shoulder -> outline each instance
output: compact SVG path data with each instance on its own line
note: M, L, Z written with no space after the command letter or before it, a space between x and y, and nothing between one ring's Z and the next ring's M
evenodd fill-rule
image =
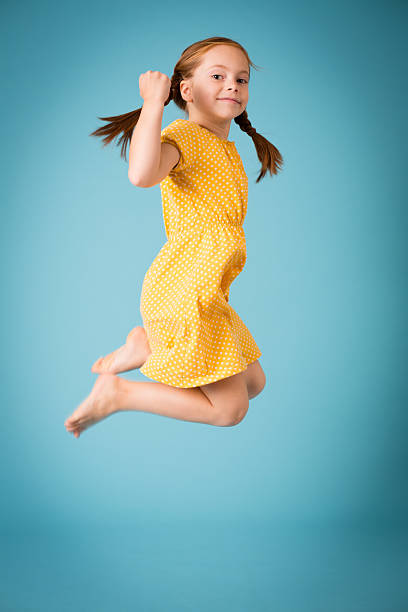
M184 119L176 119L161 130L161 135L168 135L172 134L180 136L195 136L198 134L197 130L197 126L194 122Z
M198 156L200 142L197 127L193 122L183 119L177 119L161 130L161 142L166 142L176 147L180 154L181 158L175 169L179 170L191 167Z
M200 141L200 134L197 128L197 125L191 121L183 119L177 119L161 130L161 138L162 142L169 142L178 145L178 149L187 148L196 148Z

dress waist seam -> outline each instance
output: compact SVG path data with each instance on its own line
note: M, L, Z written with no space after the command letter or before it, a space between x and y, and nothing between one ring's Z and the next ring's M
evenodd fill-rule
M210 221L206 223L199 223L195 225L179 225L175 227L170 230L170 236L181 231L189 230L194 231L204 231L210 229L215 226L237 228L243 228L243 222L234 222Z

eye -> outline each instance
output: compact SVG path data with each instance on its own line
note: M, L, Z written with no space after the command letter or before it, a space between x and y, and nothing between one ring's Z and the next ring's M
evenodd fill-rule
M243 81L244 83L248 83L248 81L247 80L242 78L243 79L238 79L239 81ZM215 77L217 76L221 76L223 75L215 74L211 76ZM217 78L216 80L218 80Z

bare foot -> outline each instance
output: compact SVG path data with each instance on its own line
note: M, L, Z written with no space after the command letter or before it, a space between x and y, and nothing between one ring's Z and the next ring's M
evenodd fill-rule
M120 387L122 379L110 373L106 373L98 377L90 394L79 406L70 417L67 418L64 424L68 432L72 432L77 439L82 431L120 409Z
M144 364L151 351L145 330L142 326L137 326L130 331L127 337L125 344L106 356L98 359L92 366L91 371L97 373L111 373L116 374L139 368Z

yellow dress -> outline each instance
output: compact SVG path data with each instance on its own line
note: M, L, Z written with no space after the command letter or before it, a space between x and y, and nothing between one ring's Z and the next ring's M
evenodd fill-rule
M188 388L206 384L228 377L245 370L248 364L259 358L262 354L247 327L229 303L229 287L244 267L246 260L246 245L243 223L247 212L248 179L234 142L219 137L209 130L190 120L177 119L161 131L161 141L170 143L177 147L181 154L179 162L160 183L164 223L167 240L155 258L145 275L141 291L140 310L152 353L139 370L148 378L176 387Z

